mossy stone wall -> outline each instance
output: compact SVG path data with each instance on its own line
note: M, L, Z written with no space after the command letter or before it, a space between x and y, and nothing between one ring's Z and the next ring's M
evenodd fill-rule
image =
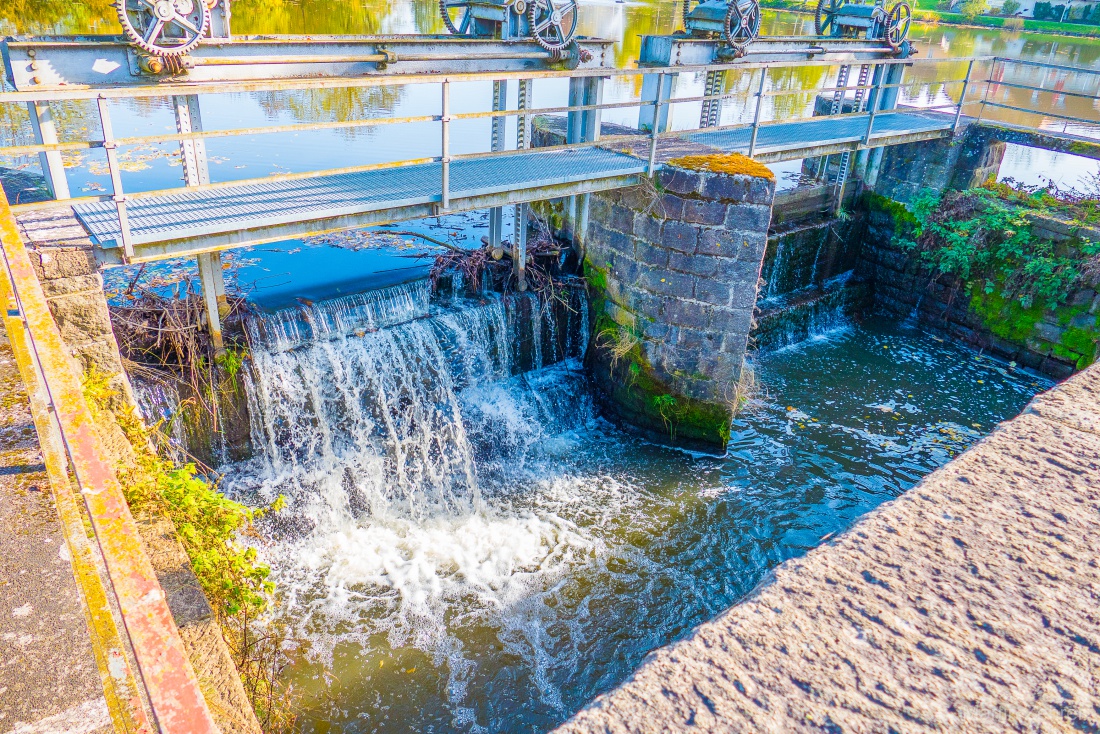
M770 175L727 174L668 165L657 174L654 184L593 195L584 264L596 316L595 335L586 361L610 408L628 423L663 440L704 449L723 450L727 440L753 317L775 186ZM684 161L688 165L715 168L696 161Z
M912 222L912 215L899 203L873 194L866 198L866 227L862 245L861 275L874 283L875 305L902 318L909 316L993 354L1060 379L1095 362L1100 334L1100 283L1080 285L1054 310L1037 304L1028 308L998 292L986 293L979 283L962 282L948 277L935 278L935 273L895 241L898 234ZM1085 231L1066 222L1047 220L1032 225L1044 237L1071 246L1083 237L1100 242L1100 230Z

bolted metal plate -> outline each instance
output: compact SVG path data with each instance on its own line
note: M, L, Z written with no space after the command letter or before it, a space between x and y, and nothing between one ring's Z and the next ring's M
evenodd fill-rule
M325 219L441 201L441 162L362 172L191 192L128 201L126 206L133 244L138 245L235 231L246 228ZM508 192L532 192L544 187L618 177L643 172L645 163L636 158L597 147L563 151L519 152L504 157L453 161L450 166L450 196L456 199ZM122 244L116 206L110 201L73 206L77 218L101 248L116 248Z

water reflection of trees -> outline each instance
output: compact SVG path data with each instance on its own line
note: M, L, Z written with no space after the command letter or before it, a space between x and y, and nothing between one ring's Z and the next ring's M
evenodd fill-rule
M4 0L0 5L0 33L37 34L117 33L121 30L117 22L116 12L112 4L113 0Z
M364 88L312 89L287 92L263 92L253 95L270 120L288 116L299 122L322 122L385 117L392 115L403 94L403 89L399 87L370 87ZM372 127L359 128L349 128L341 131L348 139L371 133Z

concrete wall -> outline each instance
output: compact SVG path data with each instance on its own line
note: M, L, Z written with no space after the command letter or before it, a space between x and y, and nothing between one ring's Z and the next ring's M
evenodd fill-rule
M1024 413L895 500L879 507L838 538L778 567L750 596L720 616L696 628L686 639L652 653L627 682L603 695L557 730L563 734L642 732L921 732L1100 731L1096 589L1100 587L1095 544L1100 528L1100 367L1093 367L1036 399Z
M111 411L134 411L135 404L113 332L103 286L87 235L67 209L25 214L19 218L20 231L62 337L80 371L94 370L106 376L117 395ZM145 546L211 710L220 729L228 734L258 734L260 729L220 629L170 521L158 516L135 516ZM112 461L130 464L135 459L129 442L112 415L98 417L97 428Z

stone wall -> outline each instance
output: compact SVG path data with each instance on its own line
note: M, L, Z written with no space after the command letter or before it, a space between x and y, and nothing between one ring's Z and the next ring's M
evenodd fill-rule
M19 218L20 231L62 337L81 374L93 370L107 377L107 383L116 395L111 411L134 411L135 403L113 332L102 281L89 239L68 209L26 213ZM216 620L170 521L159 516L136 516L142 538L207 701L218 727L228 734L258 734L260 729ZM95 424L111 460L122 463L134 462L133 448L112 415L100 416Z
M957 134L951 138L912 143L884 148L881 162L874 186L876 193L903 203L910 203L924 189L942 190L972 188L997 175L1007 145L990 134L981 125L969 124L962 126Z
M1096 356L1096 340L1100 335L1100 297L1097 284L1080 286L1069 294L1063 306L1051 310L1040 308L1023 309L1000 301L997 294L974 293L967 285L949 277L939 277L896 242L897 232L911 217L901 205L879 197L867 198L866 226L862 240L862 259L859 275L874 284L874 298L876 305L899 318L913 317L975 347L1057 378L1063 378L1092 362ZM1068 242L1081 237L1100 242L1100 230L1085 231L1069 223L1044 218L1032 226L1036 235L1056 241Z
M593 196L585 264L596 310L596 333L588 359L595 379L615 410L627 422L673 442L723 450L729 434L730 406L735 402L753 314L774 193L774 180L761 176L718 174L667 166L658 173L654 187L642 186ZM615 344L637 339L637 349L616 358Z

